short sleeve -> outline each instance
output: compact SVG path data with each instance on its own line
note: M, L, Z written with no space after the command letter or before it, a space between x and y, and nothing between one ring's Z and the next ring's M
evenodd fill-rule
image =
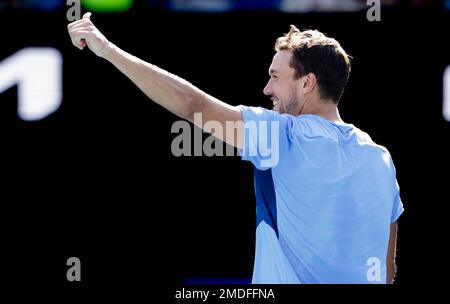
M403 213L404 209L403 204L400 197L399 190L399 186L396 180L396 193L395 197L392 211L391 216L391 223L392 223L396 222L400 215Z
M400 188L398 183L396 179L396 169L392 158L390 154L388 152L389 163L389 167L391 168L394 181L395 181L394 186L393 192L394 194L394 198L391 215L391 223L392 223L396 222L404 210L403 204L400 197Z
M289 144L289 130L292 123L292 118L287 114L280 114L275 111L265 109L261 107L249 107L240 105L239 107L243 117L244 127L244 144L242 150L239 151L243 160L251 161L255 167L262 171L276 166L280 159L280 154L288 148Z

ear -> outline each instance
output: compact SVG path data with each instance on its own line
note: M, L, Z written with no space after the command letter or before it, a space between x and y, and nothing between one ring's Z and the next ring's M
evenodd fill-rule
M316 86L317 84L317 79L314 73L309 73L308 74L304 76L304 80L302 85L302 89L304 94L308 94L312 92Z

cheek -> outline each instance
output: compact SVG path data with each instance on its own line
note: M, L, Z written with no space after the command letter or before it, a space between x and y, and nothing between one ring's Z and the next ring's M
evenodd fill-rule
M278 82L274 82L272 86L272 90L273 92L276 96L282 98L280 97L284 94L285 90L283 87L283 85Z
M293 93L296 93L296 91L294 87L293 87L289 84L279 84L274 88L274 92L276 92L280 98L286 99L291 97Z

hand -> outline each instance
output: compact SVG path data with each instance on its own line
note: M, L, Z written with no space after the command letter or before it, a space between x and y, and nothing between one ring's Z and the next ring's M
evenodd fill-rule
M89 12L83 15L82 19L73 22L68 25L68 31L71 38L73 44L81 50L83 50L86 46L99 57L105 57L111 52L113 48L113 44L109 42L106 38L94 25L90 19L91 13Z

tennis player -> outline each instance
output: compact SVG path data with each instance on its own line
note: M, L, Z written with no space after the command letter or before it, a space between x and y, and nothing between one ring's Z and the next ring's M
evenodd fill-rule
M337 41L316 30L301 31L292 25L288 33L276 40L273 60L268 70L270 79L263 91L273 101L273 109L230 105L207 94L183 79L127 53L109 41L94 25L90 19L91 13L86 13L83 18L68 25L68 30L73 44L80 49L87 47L98 56L112 63L152 100L178 116L194 122L194 114L201 113L203 119L199 127L211 133L210 120L220 124L225 131L227 122L234 122L234 132L212 133L218 138L238 148L243 159L253 162L257 210L256 248L252 283L392 283L396 270L395 261L397 221L403 210L393 161L387 149L373 142L367 133L341 119L338 108L338 103L348 82L351 66L349 57Z

